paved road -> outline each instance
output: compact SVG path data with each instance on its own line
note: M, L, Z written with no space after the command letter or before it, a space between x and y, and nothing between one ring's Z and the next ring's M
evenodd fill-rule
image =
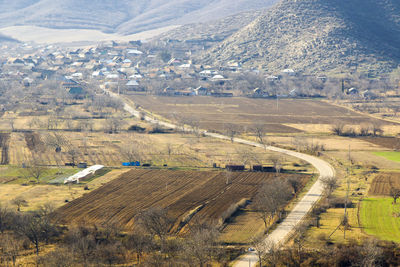
M273 232L269 234L265 241L269 244L281 245L288 239L295 228L311 210L314 204L322 197L323 191L323 187L321 182L321 178L326 177L334 177L335 172L332 166L323 160L306 154L271 146L267 146L266 149L298 158L307 162L314 166L318 171L320 175L317 181L302 199L301 199L284 220ZM256 266L258 258L255 252L248 252L235 262L234 267L251 267ZM177 126L173 124L157 120L146 116L145 120L151 123L158 124L170 128L177 128ZM259 143L237 138L233 138L235 142L252 146L264 148L264 145ZM227 140L231 140L228 136L204 131L204 135L215 138ZM139 112L125 102L124 109L131 114L139 118ZM111 92L106 91L110 96L124 100L123 98Z

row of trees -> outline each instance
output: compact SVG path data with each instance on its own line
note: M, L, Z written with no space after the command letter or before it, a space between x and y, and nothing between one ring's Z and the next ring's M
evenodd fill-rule
M380 122L376 121L374 121L370 123L364 123L359 126L359 129L354 129L354 128L347 125L344 122L338 121L333 124L333 125L331 129L332 133L337 135L340 136L374 136L374 137L383 135L384 131Z

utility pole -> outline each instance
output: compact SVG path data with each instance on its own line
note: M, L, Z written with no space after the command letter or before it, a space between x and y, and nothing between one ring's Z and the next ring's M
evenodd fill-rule
M351 147L349 144L348 156L349 162L349 166L347 169L347 186L345 203L344 212L344 219L343 219L345 223L344 228L344 239L346 239L346 228L349 223L348 222L347 211L347 207L349 195L350 187L350 169L352 164L351 159Z

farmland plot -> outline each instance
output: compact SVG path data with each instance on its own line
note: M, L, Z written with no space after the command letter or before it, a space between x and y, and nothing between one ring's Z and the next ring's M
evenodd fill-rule
M90 223L114 222L128 228L132 227L139 213L151 207L158 207L167 208L170 215L175 221L171 229L175 232L185 232L187 226L180 224L192 210L196 210L189 223L193 221L217 224L225 211L232 205L244 198L252 199L262 183L276 175L272 173L237 172L230 173L214 171L177 171L155 170L132 170L100 188L60 208L57 213L64 223L77 223L83 221ZM298 176L305 184L307 176Z
M197 97L174 97L152 96L134 95L129 97L145 109L153 112L169 119L173 120L177 117L185 121L195 121L199 122L202 128L211 130L224 131L225 124L233 124L240 130L244 131L249 129L255 124L266 124L267 132L272 133L298 133L307 129L307 125L330 125L336 121L340 121L346 124L353 125L358 125L364 123L370 123L377 120L319 100L283 99L278 101L269 99L231 98Z
M390 196L390 192L392 188L400 188L400 173L379 173L374 179L370 187L369 194L369 195L380 196Z

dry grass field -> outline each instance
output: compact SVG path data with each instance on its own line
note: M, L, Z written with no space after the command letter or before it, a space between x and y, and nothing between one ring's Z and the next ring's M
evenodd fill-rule
M150 162L154 165L159 166L166 164L170 167L211 167L213 163L223 165L228 163L243 164L271 164L270 159L275 154L259 148L254 148L226 141L203 137L199 138L193 135L183 135L175 133L165 134L142 134L123 131L115 134L109 134L102 132L73 132L59 131L55 133L67 142L61 146L61 152L56 152L54 146L46 145L47 141L55 132L43 131L29 133L8 133L9 139L7 143L7 150L3 149L5 157L11 165L19 166L30 161L35 154L44 165L57 166L64 166L65 163L72 162L72 155L68 152L72 147L75 151L73 155L75 162L86 162L90 165L99 164L112 167L120 167L121 163L128 160L127 149L134 151L141 162ZM294 163L303 165L302 161L289 157L283 157L282 161L292 169Z
M42 184L38 185L34 184L29 185L13 184L0 184L0 204L6 204L16 198L20 197L26 200L28 205L22 208L23 211L36 209L42 205L49 203L57 208L66 204L65 200L71 201L82 196L89 191L84 191L84 186L87 185L92 190L100 187L118 177L129 170L123 169L115 169L101 177L98 178L85 184L75 185L52 185ZM6 167L2 167L1 171L5 171Z
M63 206L57 212L60 219L66 224L77 223L84 221L88 223L115 222L127 228L133 227L137 215L142 211L152 207L158 207L167 208L170 216L176 220L170 231L185 232L186 226L182 228L178 226L191 214L190 225L191 221L218 224L222 214L233 204L237 203L243 199L253 199L261 184L275 176L275 173L235 172L205 171L180 171L158 170L132 170L100 188ZM304 185L307 181L309 176L297 175ZM243 224L244 229L253 232L248 228L248 224ZM252 225L254 229L258 230L257 225ZM281 174L282 178L290 174ZM238 231L237 224L233 231ZM260 228L263 222L258 221Z
M219 131L224 131L225 124L234 124L243 131L250 129L255 124L266 124L268 133L298 133L304 131L308 132L307 126L321 125L321 131L324 132L333 122L340 121L349 125L358 125L364 123L369 123L379 120L318 100L288 99L280 100L278 106L276 100L266 99L254 99L237 97L233 98L197 97L174 97L133 95L129 98L145 109L167 118L173 120L177 117L184 120L191 120L198 121L202 128ZM318 130L311 127L310 132ZM379 121L384 124L385 122Z

